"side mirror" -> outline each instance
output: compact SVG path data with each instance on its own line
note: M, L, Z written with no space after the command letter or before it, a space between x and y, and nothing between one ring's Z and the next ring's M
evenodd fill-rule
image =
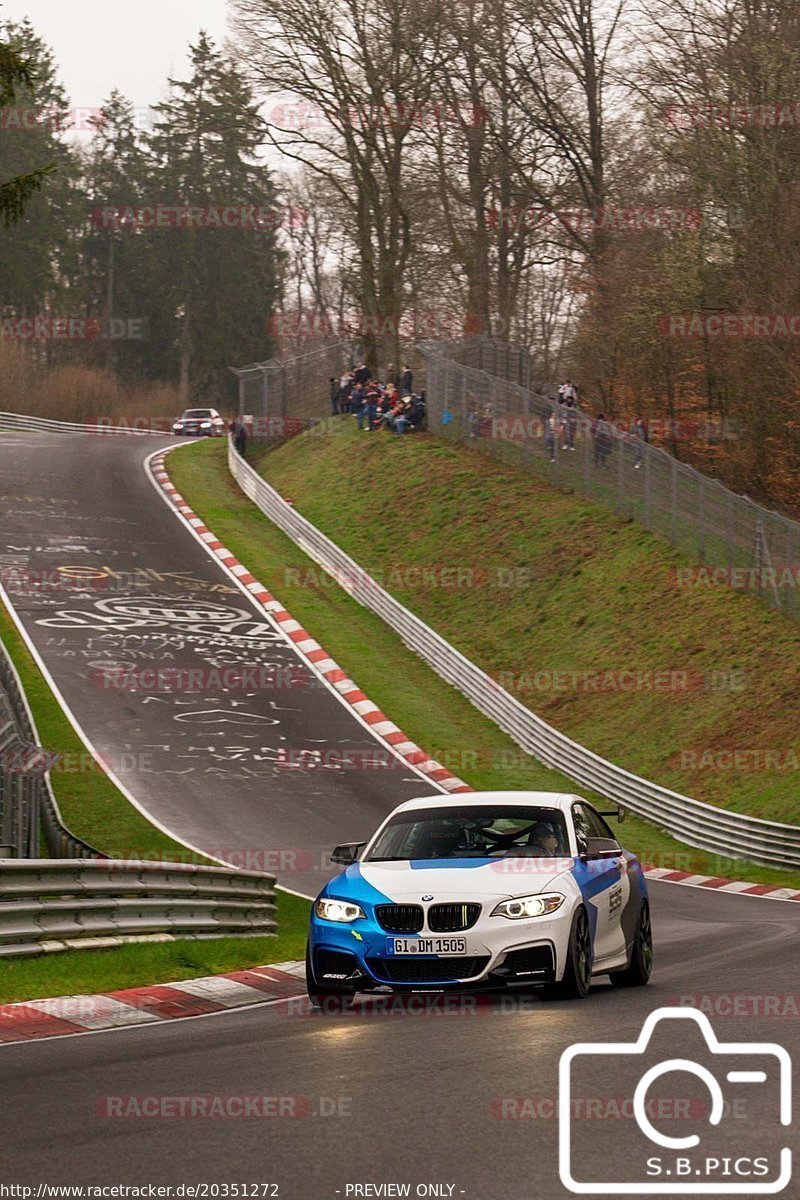
M619 843L613 838L598 837L578 838L579 853L580 859L600 859L617 857L622 854L622 849Z
M621 823L625 820L626 815L626 811L620 804L615 811L610 811L598 810L600 816L613 818L617 820Z
M335 847L331 854L331 862L338 865L347 866L351 865L357 861L359 851L365 846L366 842L362 841L360 842L346 843Z

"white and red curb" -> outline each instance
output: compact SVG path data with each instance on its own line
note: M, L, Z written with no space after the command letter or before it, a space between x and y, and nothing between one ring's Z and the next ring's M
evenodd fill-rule
M788 901L800 902L800 891L774 885L758 884L750 882L732 880L726 877L710 876L647 865L643 865L643 870L649 879L695 887L716 891Z
M193 511L172 483L164 465L164 451L151 458L152 475L176 509L213 556L217 558L262 607L270 620L293 644L295 649L318 674L347 702L375 736L417 771L449 793L470 792L475 790L435 760L410 739L367 697L311 635L299 624L269 590L250 573Z
M0 1045L167 1021L216 1013L270 1001L275 1002L305 994L305 965L299 962L288 962L166 984L132 988L94 995L77 995L0 1005Z

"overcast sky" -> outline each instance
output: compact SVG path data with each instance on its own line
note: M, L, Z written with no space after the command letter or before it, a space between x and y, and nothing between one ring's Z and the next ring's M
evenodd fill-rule
M186 48L204 28L219 46L227 33L226 0L136 0L132 3L114 3L110 0L0 0L0 18L20 20L28 16L35 30L54 53L62 83L66 88L73 108L98 108L115 86L138 108L146 108L163 98L167 76L184 76L187 65Z

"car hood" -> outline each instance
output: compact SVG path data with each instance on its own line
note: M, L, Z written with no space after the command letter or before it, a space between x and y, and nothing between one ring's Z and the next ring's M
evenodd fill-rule
M556 859L485 859L419 860L379 863L355 863L328 885L325 893L359 902L363 900L374 903L419 903L424 896L435 902L500 899L512 896L532 895L552 889L557 880L573 867L573 859L561 857Z

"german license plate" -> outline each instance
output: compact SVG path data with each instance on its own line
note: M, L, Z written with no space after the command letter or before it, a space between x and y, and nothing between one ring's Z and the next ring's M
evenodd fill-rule
M400 955L404 956L419 955L456 956L466 954L466 939L462 937L425 937L421 938L388 938L388 950L391 955Z

